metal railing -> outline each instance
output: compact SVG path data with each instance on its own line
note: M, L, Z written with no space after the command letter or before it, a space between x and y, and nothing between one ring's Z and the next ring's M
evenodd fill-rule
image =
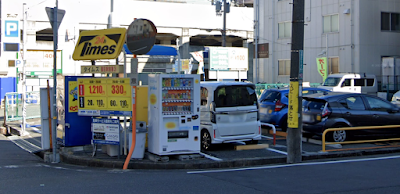
M262 94L261 93L266 89L281 88L288 88L290 84L288 83L278 83L276 84L256 84L256 92L258 96ZM317 87L321 85L320 83L310 83L310 87Z
M276 143L276 129L274 125L273 124L265 123L261 122L262 127L263 126L267 126L272 128L273 132L273 144L275 147Z
M22 111L23 107L22 97L22 93L12 92L5 94L5 101L4 110L5 114L4 117L6 122L11 121L23 120L22 119ZM39 92L26 92L25 103L26 101L26 119L39 118L40 118L41 114L40 113L40 96Z
M371 126L351 127L333 128L329 128L324 131L322 135L322 152L326 152L326 145L339 144L346 144L365 143L376 142L389 141L400 140L400 138L390 138L386 139L366 140L353 141L335 142L326 142L326 134L329 132L345 130L356 130L375 129L381 129L396 128L400 128L400 125L387 125L383 126Z

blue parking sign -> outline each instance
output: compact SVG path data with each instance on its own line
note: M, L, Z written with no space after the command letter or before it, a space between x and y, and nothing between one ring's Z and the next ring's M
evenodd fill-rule
M19 32L18 21L5 21L5 37L17 37L19 36Z

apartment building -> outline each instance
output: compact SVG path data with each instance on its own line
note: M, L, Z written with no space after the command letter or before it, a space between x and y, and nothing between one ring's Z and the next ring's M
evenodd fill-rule
M383 57L400 55L400 0L305 0L304 23L304 41L303 74L305 82L319 83L323 80L317 70L316 58L323 57L328 57L328 74L349 72L375 74L382 81L383 70L382 61ZM293 0L273 0L261 1L255 2L255 20L259 21L255 33L257 44L268 44L269 54L268 58L259 58L257 62L257 69L256 73L259 82L274 83L288 83L290 75L290 64L292 29L292 18Z

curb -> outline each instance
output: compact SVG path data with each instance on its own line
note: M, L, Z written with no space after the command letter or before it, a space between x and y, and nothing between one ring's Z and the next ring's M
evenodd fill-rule
M21 136L21 130L22 132L21 128L17 127L7 126L8 129L9 127L9 133L10 135L14 135Z
M225 168L238 168L274 164L286 164L286 155L281 157L276 157L262 158L264 157L232 160L220 161L205 161L207 162L200 161L192 163L178 162L169 162L165 163L161 162L144 162L135 160L131 160L128 166L128 169L202 169ZM361 156L367 156L383 154L398 153L400 152L400 148L385 148L387 149L371 150L364 150L340 152L330 153L310 154L306 154L302 156L303 162L312 160L325 159L339 158ZM92 167L98 167L122 169L124 164L124 161L106 161L98 159L93 159L81 157L73 155L66 153L60 153L60 157L61 161L70 164Z
M9 133L7 127L0 127L0 133L4 135L5 136L9 136Z
M200 161L192 163L178 162L146 162L131 160L128 166L128 169L202 169L221 168L244 167L263 165L270 164L282 163L286 162L286 157L270 157L268 158L252 158L235 160L217 161L205 161L207 162ZM68 154L69 153L60 153L60 157L61 161L70 164L80 165L92 167L117 168L123 169L124 162L120 161L106 161L98 159L90 159Z

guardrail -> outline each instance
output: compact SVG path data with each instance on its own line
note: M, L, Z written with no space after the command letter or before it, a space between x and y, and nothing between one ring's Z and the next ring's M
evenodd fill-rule
M5 94L4 118L6 122L11 121L23 120L22 119L22 104L23 106L22 97L22 93L12 92L10 92ZM39 92L26 92L25 96L26 108L26 119L39 118L40 118L40 97Z
M387 125L383 126L371 126L351 127L333 128L329 128L324 131L322 135L322 152L326 152L326 145L339 144L346 144L363 143L376 142L389 141L400 140L400 138L390 138L386 139L368 140L351 141L337 142L326 142L326 137L325 137L328 132L338 131L343 130L355 130L374 129L379 129L396 128L400 128L400 125Z
M267 123L265 123L261 122L261 125L264 126L268 126L272 128L273 132L273 145L276 145L276 129L274 125Z

